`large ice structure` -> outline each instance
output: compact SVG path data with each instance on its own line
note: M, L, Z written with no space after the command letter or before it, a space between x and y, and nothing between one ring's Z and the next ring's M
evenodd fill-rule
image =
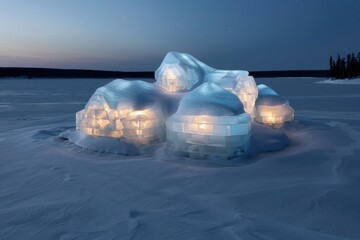
M141 81L128 81L119 79L111 82L104 86L97 89L88 102L83 110L76 113L76 128L87 135L100 136L116 138L123 138L129 142L144 144L155 142L161 142L165 140L165 121L162 110L159 90L152 84Z
M285 122L293 121L294 115L294 110L289 104L288 100L283 97L279 96L275 91L266 85L261 84L257 86L259 90L259 95L256 101L255 106L255 111L254 113L255 117L255 121L269 126L275 128L279 128L283 126Z
M258 89L255 81L253 77L249 76L249 72L245 71L237 70L232 71L232 70L227 71L223 70L217 70L209 73L205 76L205 82L209 82L214 83L229 91L234 94L238 96L244 107L245 112L252 116L254 110L255 102L258 96Z
M233 94L213 83L205 83L186 95L181 101L177 112L168 119L166 124L168 149L175 155L197 159L228 159L244 155L248 148L250 139L251 127L250 123L251 119L243 110L243 106L239 99Z
M203 83L206 73L214 71L214 69L203 63L192 56L188 54L176 52L167 53L160 66L155 72L156 83L160 85L170 92L186 92L191 90Z

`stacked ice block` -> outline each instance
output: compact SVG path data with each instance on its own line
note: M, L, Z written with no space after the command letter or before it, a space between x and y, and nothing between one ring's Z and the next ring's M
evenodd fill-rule
M246 71L222 71L218 70L213 72L206 75L205 80L207 82L215 83L225 89L234 94L239 98L242 103L244 107L245 112L252 116L254 110L255 102L258 96L258 89L255 81L253 77L247 75L250 74Z
M251 116L256 121L274 128L280 128L285 122L293 120L294 112L285 98L281 97L273 90L265 85L256 86L254 78L247 71L235 70L217 70L205 64L188 54L174 52L170 52L165 57L159 68L155 71L156 85L142 81L115 80L96 90L84 109L76 114L76 128L87 135L117 138L122 138L129 142L143 144L167 141L169 150L176 155L199 159L227 159L243 155L248 149L251 133ZM180 92L184 94L173 94Z
M77 129L88 135L109 137L118 138L123 138L129 142L139 143L143 144L155 142L162 142L165 138L165 122L160 105L156 102L159 100L155 97L159 92L152 84L141 81L135 81L115 80L110 83L96 90L84 109L80 111L76 114L76 125Z
M181 101L178 111L167 120L167 139L168 149L175 155L197 159L228 159L243 155L246 151L249 145L250 135L251 134L250 117L243 111L243 107L238 98L234 95L215 84L211 83L204 83L193 91L185 96Z
M185 92L193 90L196 87L203 83L206 73L215 70L188 54L175 52L169 52L165 57L163 61L159 67L155 72L155 77L157 84L163 87L169 92Z
M280 96L272 89L265 85L262 84L258 86L259 91L259 95L255 105L255 121L269 126L275 128L281 128L284 124L286 122L292 121L294 117L294 112L293 108L289 104L286 98Z

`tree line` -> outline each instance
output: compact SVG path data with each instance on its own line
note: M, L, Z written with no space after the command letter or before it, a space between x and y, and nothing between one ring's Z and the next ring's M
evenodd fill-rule
M360 52L355 55L355 53L350 53L345 56L347 57L342 57L338 54L336 59L331 56L330 57L329 61L330 69L330 77L333 79L352 79L360 76Z

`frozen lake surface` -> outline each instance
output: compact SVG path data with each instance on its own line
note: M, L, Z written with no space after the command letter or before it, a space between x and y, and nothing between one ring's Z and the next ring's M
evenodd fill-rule
M85 239L251 239L360 239L360 85L320 84L314 83L325 79L309 78L280 78L276 79L256 79L257 83L266 84L288 99L295 110L295 122L286 126L285 131L292 144L283 151L263 153L244 160L241 165L224 167L172 162L162 143L151 147L146 156L130 157L92 152L78 147L58 137L61 132L75 127L75 113L83 108L94 91L113 79L0 79L0 240L27 239Z

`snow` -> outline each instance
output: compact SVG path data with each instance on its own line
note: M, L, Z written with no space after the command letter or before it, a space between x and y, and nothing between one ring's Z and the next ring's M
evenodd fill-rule
M358 85L313 84L322 79L308 78L279 78L275 79L256 79L257 83L268 85L289 100L296 113L295 121L277 130L253 122L250 149L253 155L234 164L222 165L177 160L167 152L165 144L158 144L142 149L134 147L135 156L121 156L112 151L111 143L123 146L121 141L109 143L98 152L81 148L58 136L75 128L74 113L82 109L96 89L110 81L102 79L48 79L0 79L0 110L0 239L87 239L304 239L360 239L360 203L359 184L360 124L359 120L360 96ZM174 110L177 106L169 106L169 112ZM84 141L84 145L91 146L91 142ZM181 94L173 97L181 98Z
M238 115L244 113L243 105L235 95L230 93L219 86L215 84L211 83L205 83L200 86L185 96L180 103L179 107L178 112L184 115L199 115L222 116L231 116Z
M141 110L147 107L152 105L161 100L159 97L161 93L153 84L138 80L128 81L120 79L116 79L102 87L98 88L92 96L87 104L88 106L93 105L92 100L93 98L97 98L99 96L103 97L106 102L110 108L115 109L119 108L122 109L130 109Z
M343 85L341 84L348 85L359 85L360 83L360 78L356 78L358 79L328 79L316 82L318 84L339 84Z

